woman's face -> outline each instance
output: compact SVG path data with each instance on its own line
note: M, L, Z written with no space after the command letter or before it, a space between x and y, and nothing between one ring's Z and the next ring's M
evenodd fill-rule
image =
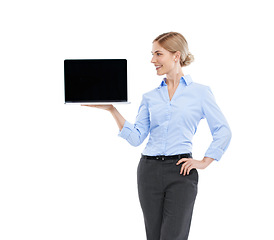
M151 61L154 65L156 67L157 75L161 75L168 74L175 68L175 61L176 59L178 62L178 57L174 54L161 47L158 42L154 42L152 48L152 54L153 56Z

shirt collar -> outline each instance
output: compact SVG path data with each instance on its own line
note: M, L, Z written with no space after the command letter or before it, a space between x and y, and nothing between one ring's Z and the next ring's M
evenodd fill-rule
M181 83L183 83L187 86L191 84L193 82L191 77L188 73L188 75L185 75L181 77L180 82ZM158 88L159 89L164 86L167 86L166 82L166 78L163 78L162 82L161 83Z

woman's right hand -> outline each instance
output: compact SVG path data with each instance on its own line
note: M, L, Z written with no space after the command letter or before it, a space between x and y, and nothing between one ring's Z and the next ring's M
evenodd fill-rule
M105 105L104 104L100 105L89 105L81 104L81 106L95 107L98 108L109 111L113 109L115 107L111 104Z

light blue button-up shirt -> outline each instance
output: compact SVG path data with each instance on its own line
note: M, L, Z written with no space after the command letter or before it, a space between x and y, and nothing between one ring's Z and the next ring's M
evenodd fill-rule
M174 155L192 152L192 139L197 129L199 123L201 119L206 118L213 138L211 143L204 156L209 157L219 161L230 143L231 137L231 131L226 119L218 106L212 93L210 87L193 82L189 74L181 78L178 86L171 100L169 98L168 90L166 82L166 78L164 78L159 87L153 90L143 94L141 103L138 112L135 123L133 124L126 121L122 129L118 135L128 141L131 145L136 146L140 145L150 133L148 142L142 154L151 156L164 155Z

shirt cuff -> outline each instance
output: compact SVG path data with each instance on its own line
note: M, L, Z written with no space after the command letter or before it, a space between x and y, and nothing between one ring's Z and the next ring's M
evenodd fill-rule
M134 125L130 123L126 120L122 129L120 130L122 131L119 130L118 136L123 138L126 139L127 139L130 134L134 128Z
M219 149L208 149L205 154L205 157L209 157L215 159L213 160L219 161L221 158L224 152L223 150Z

